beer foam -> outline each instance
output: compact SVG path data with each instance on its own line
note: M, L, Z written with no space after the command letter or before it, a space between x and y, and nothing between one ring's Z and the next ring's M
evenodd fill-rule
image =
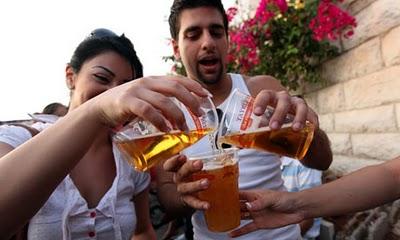
M211 160L203 160L203 170L211 170L221 168L226 166L230 166L236 164L237 160L234 155L233 153L226 153L228 154L217 156Z
M203 163L203 169L201 170L208 170L206 171L212 170L219 169L224 167L231 166L236 164L236 161L232 161L232 159L230 160L225 162L217 163L215 162L204 165Z

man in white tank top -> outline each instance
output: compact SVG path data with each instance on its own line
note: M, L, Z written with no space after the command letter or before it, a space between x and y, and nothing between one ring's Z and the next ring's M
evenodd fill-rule
M301 129L307 119L316 125L315 136L308 152L302 161L303 164L309 167L323 170L328 168L332 160L332 155L327 137L318 127L318 118L314 111L310 109L302 99L290 96L282 85L275 79L267 75L249 77L236 74L227 74L226 69L226 61L228 49L227 18L220 0L175 0L172 6L169 21L173 44L174 56L182 61L189 78L199 82L212 93L214 104L222 110L226 100L235 88L255 97L254 113L258 115L263 113L267 105L273 105L276 109L269 126L274 129L280 128L283 118L290 109L296 111L293 129ZM166 208L168 213L176 216L186 213L192 213L192 209L203 210L209 207L208 203L200 201L192 194L208 187L209 183L206 179L193 182L187 181L192 173L201 170L202 166L195 161L188 163L183 155L166 161L164 167L158 167L158 190L160 201ZM283 182L281 176L279 155L247 149L239 151L239 186L240 190L259 189L270 189L279 190L283 189ZM255 231L237 239L266 239L293 240L301 238L299 229L297 225L292 225L282 228ZM202 211L196 211L193 215L192 220L195 239L230 239L229 233L216 233L208 231ZM202 140L184 151L185 155L207 151L210 146L207 140ZM241 222L241 226L250 222L246 220Z

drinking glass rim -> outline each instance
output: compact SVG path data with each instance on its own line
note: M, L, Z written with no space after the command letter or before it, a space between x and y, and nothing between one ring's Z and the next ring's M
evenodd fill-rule
M189 156L188 155L188 160L192 160L205 159L212 158L221 155L221 153L228 155L233 153L233 154L238 152L239 148L235 147L230 147L232 148L221 149L217 149L204 152Z
M153 124L144 119L140 117L136 117L125 125L114 128L112 132L112 140L118 141L122 141L138 139L158 136L166 134L173 134L184 131L177 129L172 129L172 127L170 131L165 132L158 129L156 132L149 134L130 136L126 135L126 131L131 131L133 125L140 121L146 122L150 125L156 128ZM210 108L207 112L204 112L204 115L211 113L214 119L215 126L210 126L210 128L200 128L192 129L198 131L202 130L211 129L213 134L218 134L219 124L218 116L215 105L210 96L201 97L194 94L193 95L200 99L207 99L206 101ZM170 97L179 108L185 109L193 119L195 116L198 120L200 117L194 115L189 108L180 101L175 97ZM195 119L192 120L195 121Z
M228 124L229 125L226 121L227 110L230 106L232 102L232 98L236 95L234 94L239 94L245 96L247 96L253 99L254 99L252 96L241 91L240 89L236 88L235 88L230 95L227 100L227 104L226 105L222 111L223 113L221 117L218 122L217 138L219 138L223 135L225 135L223 132L222 134L223 130L224 124Z

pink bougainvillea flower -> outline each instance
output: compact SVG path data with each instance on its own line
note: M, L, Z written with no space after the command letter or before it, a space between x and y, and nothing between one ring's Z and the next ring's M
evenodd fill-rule
M351 29L343 36L347 37L353 35L352 28L356 27L356 22L355 18L350 15L345 11L340 8L334 4L329 0L322 0L318 6L317 13L316 17L311 20L309 26L313 33L313 38L318 41L326 39L331 40L335 40L342 34L345 29Z
M288 6L286 0L274 0L274 4L279 8L281 13L285 13L288 9Z
M228 22L231 22L234 17L236 16L238 9L235 7L232 7L228 8L226 12L228 20Z

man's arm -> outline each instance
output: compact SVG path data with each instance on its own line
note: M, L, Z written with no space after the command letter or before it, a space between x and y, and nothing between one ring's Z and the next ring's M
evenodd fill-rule
M300 160L303 165L307 167L319 170L327 170L332 162L333 158L329 140L325 132L320 129L316 129L314 133L314 137L310 146L307 153L304 158Z

